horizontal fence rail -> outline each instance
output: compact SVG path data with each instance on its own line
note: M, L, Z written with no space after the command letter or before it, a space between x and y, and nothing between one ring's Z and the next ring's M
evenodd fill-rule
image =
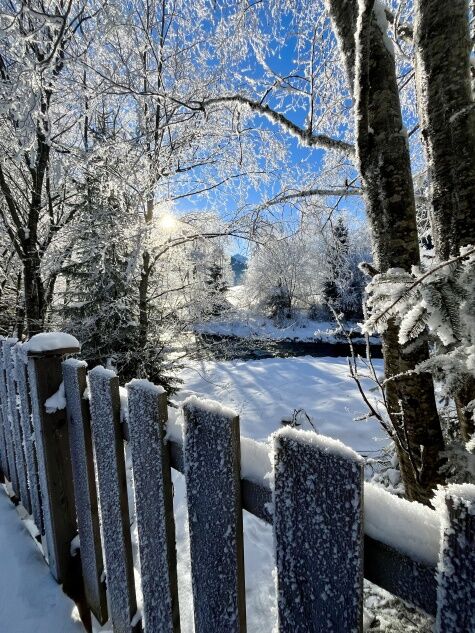
M11 495L33 515L52 574L76 601L87 631L92 631L91 612L101 625L108 621L114 633L179 633L180 626L171 468L183 473L186 480L195 629L197 633L246 632L242 511L247 511L273 527L276 568L277 631L285 632L362 631L363 577L435 617L438 633L475 630L475 485L451 486L438 493L435 511L400 500L363 482L363 459L336 440L289 428L279 430L270 447L239 436L239 416L219 404L192 397L183 404L184 425L167 420L166 392L145 380L132 381L120 395L117 375L99 367L88 372L85 362L66 358L79 350L64 334L51 346L2 340L0 346L0 465ZM430 541L421 552L408 545L378 518L378 510L399 522L410 521L401 533ZM134 509L136 520L142 608L138 612L130 523ZM130 455L134 497L128 496L126 453ZM79 557L72 546L79 535ZM128 413L120 412L127 399Z

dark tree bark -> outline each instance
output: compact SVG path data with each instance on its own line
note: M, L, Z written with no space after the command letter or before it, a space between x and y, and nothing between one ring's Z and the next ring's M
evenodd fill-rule
M369 2L357 21L357 0L329 0L330 13L345 60L350 85L355 85L354 93L357 127L357 148L359 169L365 186L366 209L371 228L375 265L381 271L399 267L407 271L420 262L414 195L407 141L403 126L396 76L395 62L386 35L384 13L372 11L374 2ZM397 326L391 321L383 337L383 347L387 385L387 398L390 416L398 438L397 446L403 480L408 498L428 503L436 485L444 481L439 471L444 444L435 399L431 375L411 373L419 363L428 358L427 345L420 341L410 348L399 345Z
M470 68L470 54L472 46L469 29L467 0L415 0L415 30L416 70L419 116L431 182L432 226L437 257L442 261L458 255L461 247L475 244L475 106L472 98ZM454 395L463 438L467 441L475 431L472 412L466 410L466 405L475 398L475 380L467 373L461 381L459 390Z

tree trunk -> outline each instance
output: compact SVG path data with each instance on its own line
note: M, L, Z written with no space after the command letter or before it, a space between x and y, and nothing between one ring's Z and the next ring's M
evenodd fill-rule
M150 275L151 271L150 258L150 253L146 247L142 255L142 265L139 286L139 348L144 349L147 343L148 338L149 320L149 312L148 299ZM146 203L146 208L144 218L147 231L153 219L153 199L149 199Z
M40 263L36 252L30 252L29 256L27 255L23 262L24 294L27 334L30 337L42 331L44 323L43 286L40 273Z
M399 267L409 272L420 260L413 187L408 146L403 127L394 59L386 32L386 20L381 5L368 10L366 36L361 33L362 19L358 21L360 27L357 36L366 37L366 48L362 40L357 49L355 44L357 1L329 0L329 8L346 61L350 85L354 85L359 169L365 186L365 202L372 235L373 254L376 267L381 271ZM387 383L387 396L390 417L399 439L396 443L401 466L401 471L408 498L428 503L436 485L443 482L439 469L441 465L440 452L445 449L435 399L431 375L411 373L420 362L428 358L427 345L420 341L409 349L399 345L397 327L391 322L383 337L386 378L394 378Z
M468 2L464 0L415 0L415 25L416 73L419 117L431 182L432 226L437 257L442 260L459 255L460 247L475 243L475 109L471 92L470 59L471 44L468 17ZM466 405L475 398L475 380L468 372L461 381L460 388L454 395L462 436L466 442L475 432L472 412L466 410Z

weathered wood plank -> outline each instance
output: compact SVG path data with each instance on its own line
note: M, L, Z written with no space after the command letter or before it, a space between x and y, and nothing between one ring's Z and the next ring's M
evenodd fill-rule
M9 403L9 412L11 423L14 447L16 468L17 472L19 487L19 494L21 502L30 515L32 512L32 508L28 480L25 445L18 407L17 388L13 355L13 349L17 342L17 338L11 338L3 341L3 355L6 378L7 392Z
M442 534L441 553L438 574L438 585L436 631L440 633L450 633L471 632L475 631L475 486L467 483L462 485L450 485L445 490L440 492L438 501L442 515Z
M11 483L14 492L19 498L19 484L15 459L14 444L12 430L11 417L9 411L9 403L7 391L6 375L4 361L3 344L6 339L0 336L0 402L2 409L4 424L3 428L4 432L7 460L7 477Z
M89 403L83 397L86 386L86 363L75 359L68 359L62 364L67 410L67 414L77 520L80 542L81 561L86 601L99 623L104 624L108 618L106 589L103 577L104 567L103 563L95 473L89 409Z
M1 478L2 484L5 476L9 480L9 471L7 449L5 433L4 427L8 422L8 418L4 419L4 415L1 390L0 388L0 460ZM0 349L2 346L2 340L0 337ZM1 355L0 357L0 365L1 363Z
M40 533L44 535L44 529L42 511L42 505L38 469L38 465L34 433L31 416L31 405L29 388L27 376L27 369L20 343L13 349L15 370L20 403L20 420L22 428L31 503L32 514L37 527Z
M240 447L239 418L231 411L214 402L202 401L192 397L184 403L185 429L184 460L189 521L192 581L193 588L195 629L197 633L245 632L246 625L241 493L240 484Z
M37 453L47 552L50 571L57 581L64 584L65 588L77 581L74 577L74 564L70 551L70 545L77 532L72 471L70 456L68 428L65 409L49 413L45 410L45 401L57 392L62 381L61 363L63 359L62 350L57 350L54 355L45 356L41 353L28 353L28 376L30 389L33 423Z
M365 535L364 546L364 578L405 601L414 605L432 616L436 616L436 596L437 590L436 573L434 568L414 560L383 543Z
M93 438L96 459L101 519L106 569L106 579L109 596L110 618L112 622L114 633L130 633L140 630L140 623L134 620L137 608L134 583L133 564L127 493L127 488L122 431L120 420L120 402L118 377L113 372L97 366L89 372L91 417Z
M363 459L339 442L308 432L285 428L274 435L274 534L276 554L278 616L278 629L280 633L325 633L332 631L358 632L362 630L363 581Z
M167 397L164 390L145 380L137 380L128 384L128 426L133 468L136 514L139 542L139 550L143 599L143 621L145 633L180 633L176 559L175 530L173 511L173 498L168 445L165 444L165 426L167 419Z

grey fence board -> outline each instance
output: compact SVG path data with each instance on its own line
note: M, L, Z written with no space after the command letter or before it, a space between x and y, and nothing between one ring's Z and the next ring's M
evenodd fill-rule
M28 376L30 388L33 422L39 469L39 475L47 550L50 570L55 579L67 587L75 582L74 563L71 556L70 545L77 533L75 507L69 444L68 428L65 410L58 410L53 413L46 413L45 403L47 399L57 392L62 381L61 363L65 354L61 349L47 355L41 353L28 355Z
M6 475L11 483L14 493L19 496L19 484L15 459L15 455L11 416L9 410L9 402L7 392L6 374L4 362L3 342L6 340L2 337L0 340L0 397L4 423L4 433L8 467Z
M438 579L438 607L436 629L438 633L450 633L471 632L475 631L475 486L468 484L450 486L445 490L443 514L443 534Z
M432 616L436 615L437 604L436 599L437 589L436 572L434 568L414 560L392 548L366 535L364 542L364 575L366 579L405 601L410 603Z
M168 447L165 443L165 426L167 419L167 396L163 390L146 381L134 381L128 385L128 425L133 469L137 526L138 530L141 579L143 594L143 622L145 633L180 633L176 559L175 530L173 511L173 500L169 453Z
M7 449L5 431L4 427L8 423L8 419L9 418L5 417L1 400L2 395L0 390L0 466L3 475L9 479L9 471ZM2 346L2 340L0 337L0 349ZM1 367L1 355L0 357L0 369Z
M103 563L94 462L89 409L89 403L83 397L86 386L86 363L73 359L63 361L63 372L67 409L68 426L78 528L80 539L80 547L82 571L86 601L99 623L104 624L108 618L106 589L103 574L104 568Z
M276 555L278 618L278 630L282 633L325 633L332 631L358 632L362 630L363 576L363 516L362 512L363 462L361 458L340 444L309 432L286 429L274 436L274 532Z
M3 340L3 354L10 414L11 424L14 446L16 467L19 486L19 495L22 503L30 515L32 513L26 461L26 452L24 444L23 431L20 420L20 414L18 408L17 387L15 377L15 371L13 355L13 349L17 342L16 338Z
M246 627L241 493L240 486L240 448L239 417L214 403L203 403L191 397L184 405L185 427L184 460L189 521L191 561L195 624L196 633L244 632Z
M20 401L20 419L22 428L31 503L31 509L35 523L41 534L44 534L44 527L43 523L41 495L38 471L38 465L34 433L31 416L31 406L27 374L27 367L24 361L23 354L18 344L13 350L15 370L19 397Z
M102 528L106 569L106 579L109 596L110 616L112 622L114 633L129 633L140 629L140 623L132 624L137 610L134 582L133 564L128 506L126 476L120 412L119 384L117 376L101 367L97 367L89 372L91 413L93 440L95 449Z

